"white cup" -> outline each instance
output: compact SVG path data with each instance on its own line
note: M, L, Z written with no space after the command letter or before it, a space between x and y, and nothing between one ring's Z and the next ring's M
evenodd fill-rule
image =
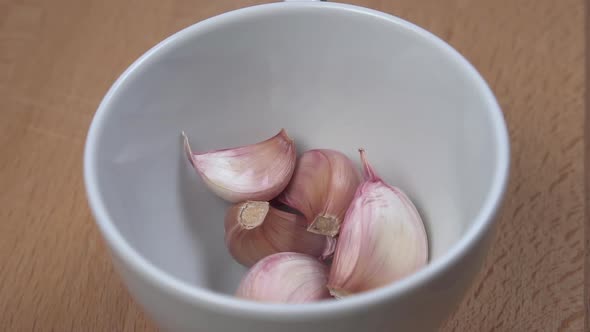
M90 128L85 153L85 179L89 201L97 223L111 251L114 263L134 298L162 328L175 331L226 332L234 331L285 332L431 331L454 309L481 264L508 178L509 146L503 115L490 89L472 66L457 52L432 34L404 20L374 10L343 4L298 1L268 4L236 10L209 19L182 30L151 49L126 70L103 99ZM195 150L208 150L256 142L275 134L283 126L295 140L300 151L311 148L332 148L342 151L358 162L357 147L364 147L375 167L388 182L404 189L415 202L426 224L431 250L429 265L411 276L383 288L338 300L298 305L256 303L231 297L244 270L229 256L223 242L223 216L227 204L210 194L183 156L179 132L188 132Z

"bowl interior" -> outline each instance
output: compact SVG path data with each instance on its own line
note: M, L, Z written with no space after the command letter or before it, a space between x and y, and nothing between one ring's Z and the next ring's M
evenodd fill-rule
M182 281L219 292L232 293L245 270L230 258L223 241L223 215L228 205L209 192L185 159L179 132L184 131L190 136L193 149L203 151L252 143L268 138L284 127L295 140L299 151L314 148L333 148L346 153L358 164L358 148L364 146L373 165L388 182L401 188L413 199L422 215L429 235L431 258L436 260L464 235L481 208L492 184L499 155L492 117L495 110L479 80L455 54L428 35L402 23L357 10L331 6L292 6L286 5L227 14L223 22L217 17L180 33L153 50L127 73L103 104L100 124L96 127L97 143L92 147L99 193L116 228L135 250L152 264Z

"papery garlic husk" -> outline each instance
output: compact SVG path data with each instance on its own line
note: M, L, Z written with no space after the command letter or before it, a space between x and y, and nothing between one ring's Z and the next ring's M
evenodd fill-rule
M365 151L360 150L365 180L358 189L343 222L330 273L328 287L332 295L340 297L373 289L392 283L413 273L425 265L428 259L428 248L427 237L423 223L413 203L401 190L385 183L377 174L366 158Z
M185 151L191 164L197 171L209 188L220 197L230 202L236 203L247 200L253 200L268 201L280 194L287 185L293 173L296 161L296 151L294 142L282 128L279 133L271 138L259 143L241 147L211 151L204 153L194 153L191 149L187 136L183 133Z
M291 181L278 200L303 214L308 222L308 231L329 236L337 235L347 209L361 180L360 174L350 159L340 152L327 149L317 149L304 152L299 158Z
M234 205L228 209L225 219L225 243L230 253L240 264L249 267L265 257L278 252L294 252L306 254L324 259L332 255L335 248L335 239L306 231L306 220L301 216L280 210L272 206L268 202L256 201L247 201Z
M326 286L328 270L327 266L311 256L299 253L283 252L268 256L256 263L242 280L236 293L237 297L263 302L284 303L306 303L331 298Z

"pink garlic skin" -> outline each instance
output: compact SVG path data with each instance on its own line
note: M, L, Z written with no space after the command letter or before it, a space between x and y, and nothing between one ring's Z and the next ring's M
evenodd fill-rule
M333 255L336 239L312 233L306 230L304 217L277 209L264 202L243 202L234 205L228 209L225 219L225 243L230 253L239 264L250 267L263 258L278 252L299 252L324 259ZM250 228L240 224L241 213L248 204L267 204L268 212L261 223Z
M245 146L218 150L201 153L194 153L191 149L185 134L184 143L185 152L191 164L212 192L229 202L236 203L248 200L257 201L267 201L271 200L280 194L288 184L295 168L296 158L296 150L294 141L288 136L285 130L281 129L279 133L265 141Z
M425 265L428 260L428 245L426 232L422 221L415 207L408 197L398 188L388 185L377 175L372 167L367 161L364 151L361 151L365 181L359 186L343 221L330 273L328 286L333 296L340 297L381 287L410 275Z
M237 297L261 302L284 303L302 303L313 302L331 298L326 286L328 273L328 267L315 258L304 254L289 252L283 252L268 256L256 263L248 272L241 282L236 293Z
M304 152L298 159L291 181L282 194L278 197L279 201L303 214L307 221L309 226L308 230L315 233L331 236L335 236L343 219L347 209L361 180L360 174L350 159L345 155L338 151L326 149L316 149ZM319 217L327 218L329 222L325 229L318 228L313 222Z

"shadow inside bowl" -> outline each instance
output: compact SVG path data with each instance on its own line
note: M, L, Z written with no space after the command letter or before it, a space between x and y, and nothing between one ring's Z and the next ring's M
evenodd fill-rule
M187 160L179 139L178 150L177 184L179 192L180 214L199 250L203 250L201 254L204 258L201 264L197 264L197 273L204 276L204 284L198 286L222 293L233 294L242 276L246 273L246 268L235 262L227 250L224 243L224 214L219 212L229 208L228 204L212 194L199 176ZM192 255L194 253L186 253Z

